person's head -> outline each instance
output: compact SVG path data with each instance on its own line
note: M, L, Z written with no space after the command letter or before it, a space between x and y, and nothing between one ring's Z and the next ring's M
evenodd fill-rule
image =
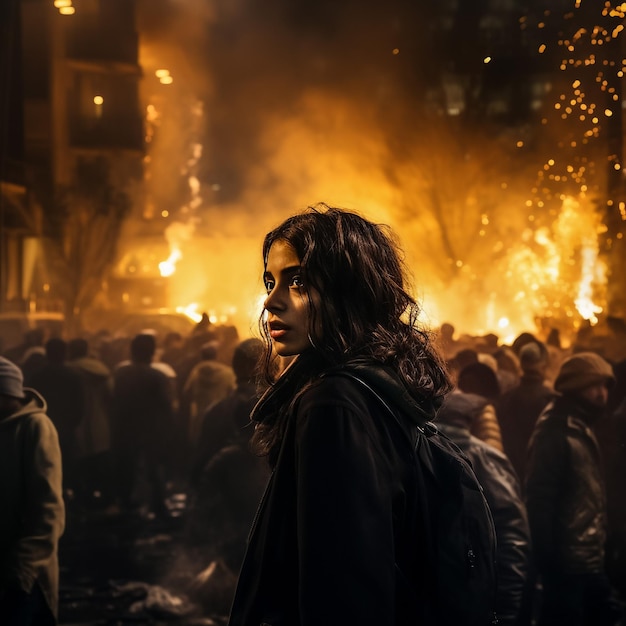
M531 333L526 331L521 333L516 337L511 345L513 352L519 357L520 349L525 345L529 343L538 341L536 337Z
M500 394L500 385L496 374L493 369L484 363L479 362L472 363L463 368L459 373L457 381L458 388L465 393L475 394L491 400L497 398Z
M20 368L8 359L0 356L0 418L9 415L17 410L21 405L25 397L23 386L23 374Z
M520 349L519 354L520 365L525 375L534 374L545 375L549 362L549 353L544 343L538 341L534 341L526 344Z
M585 401L597 407L605 407L608 400L608 391L615 381L613 370L611 365L596 353L590 352L582 352L565 359L561 365L554 383L555 390L565 396L572 396Z
M466 348L458 351L450 360L449 365L457 374L468 365L479 362L478 352L475 350L470 348Z
M163 343L163 348L166 350L182 347L184 343L181 333L175 331L171 331L166 333Z
M45 348L46 356L49 362L55 364L61 364L66 360L67 354L67 344L63 339L57 338L53 338L46 341Z
M452 341L455 332L455 328L450 322L445 322L440 325L439 334L441 339L447 341Z
M45 341L46 335L46 329L39 327L26 331L24 338L24 342L27 347L43 346Z
M83 358L88 356L89 350L89 345L86 339L80 338L76 338L69 341L67 345L67 354L69 361L73 360Z
M210 341L202 345L200 349L200 356L202 360L213 361L217 359L218 354L218 350L219 344L215 341Z
M134 363L147 364L151 363L156 350L156 340L153 334L145 334L137 334L131 341L130 349L131 359Z
M277 352L283 356L302 352L313 345L330 354L340 355L363 347L369 338L368 334L389 323L397 323L413 300L406 292L404 276L397 249L385 229L353 213L332 208L324 210L313 209L289 218L266 236L263 247L265 266L265 279L268 295L265 306L268 312L267 326ZM285 314L290 317L293 325L283 324Z
M254 381L258 374L264 351L264 346L261 340L255 338L251 338L240 342L237 346L234 351L232 362L232 366L238 383L250 383Z
M415 353L412 366L403 356L407 351L420 349L422 356L434 357L425 333L417 328L418 305L407 291L405 274L399 250L388 228L369 221L355 213L320 205L288 219L266 235L263 246L264 280L268 294L265 305L266 314L262 320L263 334L279 356L290 356L313 349L331 363L342 363L358 357L370 357L390 364L402 362L404 367L425 367ZM434 386L439 388L446 376L440 368L440 379Z
M510 372L516 376L519 376L520 372L520 363L518 358L512 350L506 346L501 346L492 354L497 363L498 370Z

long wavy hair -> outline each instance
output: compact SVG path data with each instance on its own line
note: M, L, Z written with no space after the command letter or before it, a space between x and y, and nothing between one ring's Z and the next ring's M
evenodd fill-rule
M308 296L309 316L309 335L312 350L330 367L357 361L376 362L394 369L410 393L438 401L451 389L451 383L442 359L433 344L430 333L418 322L420 307L407 290L407 275L399 247L390 229L386 226L373 223L353 212L319 204L299 214L292 216L266 235L263 245L263 258L266 265L270 247L277 241L285 241L293 247L300 260L305 288L316 290L320 295L318 307ZM263 315L259 323L266 343L265 376L270 384L275 380L277 368L266 321Z
M357 359L372 360L394 368L409 390L417 389L429 396L442 396L450 389L450 382L441 358L433 345L429 332L418 323L419 305L406 289L406 273L398 245L388 227L372 223L355 213L320 204L288 219L265 236L263 247L264 262L274 242L281 240L291 244L300 260L305 286L314 289L321 295L319 307L314 307L309 296L309 334L313 349L321 353L329 364L337 365ZM268 356L272 355L267 323L261 318L261 329L267 341ZM266 371L271 377L274 370L269 358Z

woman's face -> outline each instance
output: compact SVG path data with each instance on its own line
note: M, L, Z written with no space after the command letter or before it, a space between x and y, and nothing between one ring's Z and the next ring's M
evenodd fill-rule
M293 247L285 241L277 240L270 247L264 274L264 281L268 295L264 304L267 314L267 323L276 354L285 357L299 354L312 346L309 336L309 294L315 307L319 302L319 293L309 290L303 281L299 259Z

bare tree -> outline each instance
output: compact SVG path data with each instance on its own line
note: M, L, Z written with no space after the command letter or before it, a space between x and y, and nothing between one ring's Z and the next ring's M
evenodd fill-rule
M100 290L114 262L123 223L130 210L129 192L114 188L110 181L108 161L102 157L78 162L74 184L58 190L57 201L58 216L57 227L58 236L46 240L48 255L58 276L58 284L64 301L68 330L74 333L80 326L82 313L89 307Z

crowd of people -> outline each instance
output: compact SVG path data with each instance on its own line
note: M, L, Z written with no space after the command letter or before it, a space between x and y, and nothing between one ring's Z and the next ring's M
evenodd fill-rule
M234 599L232 623L403 624L419 615L387 582L397 577L398 551L418 549L405 535L406 494L415 488L407 477L400 433L382 422L381 411L349 383L331 375L336 368L356 362L386 389L409 390L442 431L469 459L491 509L497 536L497 616L503 625L616 625L622 623L626 576L626 507L621 480L626 468L626 328L614 319L608 333L599 336L587 327L565 348L556 334L522 333L508 345L496 336L459 336L449 322L429 334L406 320L405 311L416 305L404 289L393 247L382 230L352 213L318 208L286 222L266 237L264 250L266 299L265 339L240 339L234 329L215 328L205 319L186 337L174 332L161 337L147 330L123 339L106 332L67 340L33 331L0 358L0 497L11 515L0 515L0 612L9 624L55 624L59 542L68 508L148 518L165 514L167 484L182 484L189 494L188 539L201 563L219 563L234 579L242 572ZM313 243L344 235L334 251ZM257 506L267 489L248 538ZM332 605L333 619L323 614Z

